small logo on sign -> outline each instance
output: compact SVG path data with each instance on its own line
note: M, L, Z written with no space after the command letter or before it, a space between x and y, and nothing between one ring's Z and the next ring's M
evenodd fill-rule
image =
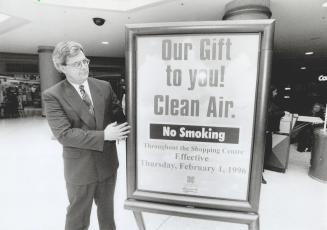
M193 176L187 176L187 183L190 184L194 184L195 180L195 177Z
M188 193L196 194L198 191L197 185L195 185L195 176L187 176L186 179L186 183L183 188L182 187L183 192Z

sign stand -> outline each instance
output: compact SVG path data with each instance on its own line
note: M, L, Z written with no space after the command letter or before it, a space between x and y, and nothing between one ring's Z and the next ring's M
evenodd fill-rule
M274 28L274 20L242 20L236 21L157 23L127 25L126 38L127 115L131 130L127 143L127 198L125 208L133 211L139 230L146 230L142 212L148 212L167 215L201 219L242 225L250 230L259 230L259 216L258 212L265 146L265 127L267 115Z
M129 200L125 202L125 208L133 211L139 230L146 230L142 216L142 211L146 212L183 217L203 219L216 221L221 222L238 223L248 225L248 230L259 230L259 216L255 213L244 213L228 211L217 210L201 209L202 208L185 207L168 205L151 203L152 202L141 202Z
M139 230L143 230L147 229L145 227L143 216L141 211L133 211L133 214L134 216ZM125 208L128 209L129 209L128 205L126 204L125 203ZM133 210L132 207L131 210Z

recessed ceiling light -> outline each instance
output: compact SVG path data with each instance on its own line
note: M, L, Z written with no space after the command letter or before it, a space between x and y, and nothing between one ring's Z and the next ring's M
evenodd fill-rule
M107 45L110 43L108 41L104 41L100 43L103 43L101 44Z
M326 2L322 4L322 7L327 7L327 2Z
M305 55L313 55L315 53L312 51L308 51L310 52L305 52Z
M306 67L302 67L299 69L304 70L306 69Z

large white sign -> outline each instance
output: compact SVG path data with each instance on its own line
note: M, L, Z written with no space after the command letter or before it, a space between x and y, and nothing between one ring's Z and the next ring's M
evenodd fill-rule
M259 33L235 34L214 34L162 36L139 36L136 41L137 99L137 188L146 191L226 199L247 200L252 152L253 131L260 38Z

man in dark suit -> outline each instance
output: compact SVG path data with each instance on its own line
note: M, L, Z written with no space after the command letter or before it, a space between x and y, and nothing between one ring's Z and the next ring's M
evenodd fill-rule
M117 124L125 119L121 106L109 83L92 78L88 78L89 70L89 60L85 57L83 47L78 43L71 41L58 43L54 50L52 58L56 69L66 75L66 79L46 90L43 95L47 120L54 135L63 146L64 171L69 202L67 210L65 230L84 230L88 229L93 199L97 205L98 222L101 230L115 230L113 202L118 160L115 141L125 139L129 132L130 127L127 123Z

